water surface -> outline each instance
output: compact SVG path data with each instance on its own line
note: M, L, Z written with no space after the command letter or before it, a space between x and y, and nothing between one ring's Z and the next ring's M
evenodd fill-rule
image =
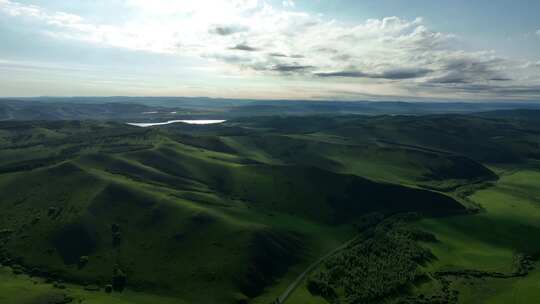
M148 127L166 125L176 123L184 123L189 124L200 125L217 124L225 122L227 120L169 120L171 121L152 123L128 123L128 125L136 126L141 127Z

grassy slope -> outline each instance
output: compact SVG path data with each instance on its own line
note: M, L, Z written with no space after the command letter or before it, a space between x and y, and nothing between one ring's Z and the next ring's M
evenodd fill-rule
M132 288L179 293L189 299L193 297L203 301L229 301L227 291L236 289L234 282L246 272L241 264L250 260L249 251L243 248L251 243L252 235L257 232L265 233L265 223L245 222L241 219L234 219L216 210L200 206L194 202L170 198L156 189L149 190L147 185L121 179L104 172L88 173L71 164L66 165L24 176L26 192L28 196L20 205L6 209L4 227L19 227L20 231L8 247L11 251L21 253L25 263L42 268L51 269L69 278L84 282L106 282L111 273L115 263L119 263L127 271ZM117 249L112 248L110 227L112 223L118 223L122 229L122 245ZM81 238L85 240L82 247L88 246L88 250L79 251L68 248L60 250L54 239L61 243L72 242ZM52 206L64 208L62 215L56 218L46 216L47 209L51 206L51 202L55 202ZM84 269L78 271L74 264L81 255L90 255L90 261ZM2 192L9 195L8 189L17 190L19 177L13 177L16 183L3 184ZM40 184L54 190L43 196ZM216 290L214 294L202 294L198 291L209 288ZM11 200L3 202L10 205L20 200L15 193ZM39 216L41 221L29 227L29 222ZM58 253L47 254L46 249L54 247ZM12 222L8 219L25 219L23 223ZM58 176L60 168L67 178L63 179ZM43 182L47 180L54 180L54 184ZM64 203L58 200L65 196Z
M477 282L466 284L459 282L457 287L460 291L462 295L462 303L482 303L505 304L535 303L540 302L540 271L537 269L532 272L524 279L508 279L504 280L488 279L479 283Z
M22 154L31 161L33 157L52 159L38 164L33 171L1 174L0 191L9 199L2 202L6 210L0 227L19 227L15 240L8 245L12 252L23 252L24 263L30 261L77 280L107 282L117 262L127 271L131 288L176 295L186 300L204 303L231 303L244 297L241 293L262 293L253 303L268 303L311 262L352 235L351 225L333 225L337 223L354 222L354 215L373 209L343 209L328 199L347 190L346 184L362 190L350 192L352 200L340 196L337 201L372 203L374 195L378 203L396 210L390 201L405 202L405 208L419 197L409 192L389 191L393 186L372 183L343 173L416 186L447 188L491 178L490 172L474 161L441 151L453 148L478 160L518 160L537 138L532 132L524 136L514 124L490 120L459 117L439 124L440 118L378 117L369 119L352 117L321 122L320 118L270 119L225 127L194 128L189 126L174 126L165 133L128 128L106 123L53 123L16 126L16 136L2 129L0 144L11 144L11 149L2 149L2 166L12 168ZM508 270L515 250L524 251L536 248L527 233L537 230L535 208L526 203L510 210L505 200L531 201L522 193L534 193L536 172L505 176L497 187L482 191L470 198L488 211L479 215L424 221L422 227L434 231L443 242L432 248L440 260L432 268L466 267L490 270ZM65 259L75 259L78 254L43 254L46 248L54 247L54 236L65 233L65 227L95 237L98 241L90 253L90 262L83 270L64 264ZM114 222L122 227L122 246L112 248L110 226ZM311 298L303 288L291 298L291 303L323 300ZM50 206L64 207L60 217L52 219L45 214ZM470 142L483 135L488 141ZM291 268L274 263L283 259ZM29 224L36 217L41 219L36 225ZM462 124L469 125L469 130L458 129ZM524 279L515 284L533 284ZM92 132L80 134L81 128ZM466 288L460 288L465 298Z
M502 178L495 186L475 193L470 198L484 208L485 212L477 215L435 220L423 220L419 226L436 234L441 243L434 245L429 245L439 260L430 266L432 270L451 269L475 269L508 273L512 271L513 254L518 253L537 255L540 251L540 186L538 182L540 178L540 170L532 169L522 169L515 171L501 170ZM456 280L455 287L461 292L460 303L531 303L535 299L540 299L540 293L537 287L538 269L528 276L524 278L508 279L485 279L466 284L460 280Z
M508 269L513 252L520 252L532 254L540 251L540 209L540 186L537 181L540 177L540 171L526 170L502 172L502 178L494 187L478 191L469 198L482 206L486 211L474 216L461 216L440 220L424 220L420 225L439 235L442 241L440 247L434 245L433 249L442 261L433 267L452 267L444 264L450 261L461 267L480 268L488 270L501 270ZM464 257L462 261L456 260L455 257Z
M523 253L538 255L540 251L540 177L540 170L532 166L516 170L495 169L502 177L494 186L478 191L468 198L483 207L484 211L475 215L456 216L447 218L425 219L415 224L418 228L434 233L440 242L424 244L434 253L437 259L425 267L429 272L469 269L507 273L514 271L513 264L514 253ZM478 303L534 303L540 299L540 292L538 280L540 273L537 266L527 277L503 279L487 278L479 279L453 278L451 288L459 290L459 303L467 304ZM290 303L308 303L327 304L326 300L311 295L304 284L290 297ZM414 293L428 293L435 286L433 282L418 286Z
M74 281L105 284L109 281L116 263L128 274L130 288L177 296L188 301L203 303L231 303L244 297L262 295L254 301L263 303L273 298L309 263L350 237L355 216L374 210L416 210L432 212L459 210L460 206L447 197L434 193L372 182L358 177L343 175L319 169L292 165L258 164L243 156L220 152L180 143L163 134L113 125L114 130L107 132L111 126L75 125L68 123L68 128L46 126L53 137L27 138L34 145L45 145L52 155L73 145L79 146L52 163L45 163L30 171L19 171L3 174L0 179L3 212L0 227L16 230L6 247L10 255L20 258L22 264L43 269ZM112 246L111 226L114 222L121 227L122 241L119 247ZM89 263L82 269L77 269L78 257L89 255ZM30 147L17 147L9 149L23 154ZM24 143L24 139L7 137L9 142ZM91 134L78 133L81 128L93 130ZM33 134L31 129L22 129L21 134ZM53 216L48 214L51 206L57 210ZM440 211L435 202L446 206ZM122 144L129 149L118 149ZM213 293L200 293L210 289Z
M451 130L460 124L473 124L482 133L474 136L482 136L497 132L499 124L485 123L480 119L463 117L454 125L449 121L448 130L439 127L441 117L368 117L348 116L343 117L264 118L254 119L244 123L260 132L254 134L240 135L223 133L222 140L241 154L264 163L290 163L315 166L331 171L362 176L375 180L445 190L450 190L458 186L495 178L494 174L480 164L467 157L447 151L463 152L468 143L459 136L461 130ZM490 145L489 149L500 149L502 145Z
M29 277L26 275L13 275L8 267L0 267L0 302L4 304L47 304L56 299L62 299L66 295L74 299L75 303L96 304L106 303L109 304L129 304L133 303L148 304L152 304L156 303L163 304L183 304L187 303L177 298L169 298L161 296L128 291L121 294L107 294L103 292L95 292L87 291L76 285L67 284L65 290L60 290L55 288L50 284L46 284L42 279Z
M515 253L537 254L540 250L540 242L538 238L540 226L540 187L539 183L540 171L534 163L515 163L507 167L523 169L516 172L493 167L503 179L493 187L478 192L468 199L473 202L482 206L486 211L477 215L457 216L444 219L431 219L422 221L419 226L427 231L434 232L441 242L435 245L429 245L439 260L427 268L432 271L454 269L475 269L489 271L509 272L513 270L512 262ZM334 129L329 133L337 134L340 139L345 135L349 142L371 136L383 138L391 142L401 142L409 144L408 148L433 146L437 149L441 149L460 152L482 161L518 161L530 156L535 157L538 146L538 132L530 129L538 123L533 119L534 124L525 123L521 120L512 121L490 120L462 117L436 124L429 118L398 118L388 123L375 124L369 133L364 127L355 126L351 128ZM540 299L537 280L538 269L525 278L507 279L485 279L480 281L465 283L457 279L452 286L460 291L460 303L487 303L530 303ZM290 303L327 303L324 299L311 296L304 286L296 291L290 299ZM398 173L400 178L407 177L407 174L394 169L388 169L394 174ZM416 179L404 178L403 182L410 183ZM418 291L429 290L430 286L422 286ZM458 130L462 125L470 130ZM397 166L402 170L407 167L402 164ZM326 138L337 138L334 134ZM362 156L361 162L369 158ZM476 125L471 128L470 120ZM410 160L416 164L419 159ZM380 175L384 180L389 176ZM394 158L390 157L390 163L394 162Z

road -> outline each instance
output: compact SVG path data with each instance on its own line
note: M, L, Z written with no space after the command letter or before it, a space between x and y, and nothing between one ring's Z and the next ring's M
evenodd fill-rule
M328 258L334 255L345 248L349 245L362 237L361 233L360 235L356 236L352 239L346 242L320 258L309 266L300 274L298 276L276 300L271 304L284 304L290 296L305 278L309 274L324 262Z

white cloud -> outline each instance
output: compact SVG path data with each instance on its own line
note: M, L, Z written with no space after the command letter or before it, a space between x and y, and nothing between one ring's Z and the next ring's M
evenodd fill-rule
M540 67L540 60L536 62L532 61L528 61L521 65L520 68L525 69L531 68Z
M540 29L536 31L536 33L539 37L540 36Z
M288 8L294 8L295 6L295 2L292 0L286 0L282 1L282 3L283 7Z
M455 47L457 36L431 30L422 19L407 20L396 17L368 20L352 25L326 19L320 16L294 10L295 2L291 0L282 1L281 7L274 7L264 0L198 0L194 1L152 0L126 0L123 14L127 16L122 23L114 24L101 23L73 14L49 10L44 7L22 4L7 0L0 0L0 11L14 18L45 24L44 33L59 39L73 39L105 46L173 55L202 58L227 70L229 74L296 76L318 81L347 83L347 90L356 83L361 83L365 87L376 85L385 90L400 92L421 89L466 90L475 85L499 86L518 82L520 75L512 72L515 62L498 56L490 51L473 52L460 50Z

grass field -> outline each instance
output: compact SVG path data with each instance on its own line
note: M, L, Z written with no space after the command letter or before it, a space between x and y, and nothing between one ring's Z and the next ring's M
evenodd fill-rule
M32 278L26 275L13 275L11 270L7 267L0 267L0 302L7 304L41 304L62 303L67 298L71 298L73 303L96 304L104 303L111 304L127 304L131 303L144 304L188 304L179 299L128 291L121 294L108 294L103 291L86 291L81 286L69 284L64 284L65 289L59 289L39 278Z
M431 271L455 269L473 269L506 273L514 271L513 258L516 253L523 253L537 257L540 252L540 189L540 171L524 169L516 170L498 169L501 179L492 187L474 193L470 198L484 208L482 213L472 216L455 217L441 220L423 220L419 226L435 234L441 243L428 245L439 260L429 266ZM540 292L538 288L538 270L535 270L527 276L522 278L499 279L491 278L478 280L472 279L455 278L456 282L451 286L460 292L460 303L533 303L540 299Z
M1 270L0 299L13 299L17 293L24 295L12 303L35 304L66 294L85 303L201 303L262 304L271 302L312 263L357 234L359 222L366 214L416 212L425 217L412 226L435 235L439 242L422 244L437 257L420 268L427 273L468 270L509 274L515 270L514 260L517 254L540 256L540 170L537 163L526 159L535 155L536 127L527 123L475 117L448 117L449 122L436 117L371 117L343 116L322 120L317 117L240 119L220 126L198 127L179 125L153 129L142 129L111 122L3 122L0 131L0 208L0 260L25 273L35 271L54 281L68 281L67 289L60 290L23 275L13 275L7 267ZM471 303L475 299L516 299L537 296L530 289L538 276L537 270L522 278L452 278L450 288L459 291L459 303ZM127 276L127 288L123 293L87 292L84 285L104 286L112 281L118 268ZM327 299L311 295L304 282L287 303L328 303ZM416 295L437 292L440 284L433 281L414 285L405 294ZM486 136L468 146L474 131ZM464 207L480 206L480 212L473 214ZM467 136L459 136L463 125L469 125ZM509 161L504 163L487 162L495 159ZM392 303L400 297L380 300ZM466 189L478 190L467 194Z
M353 235L355 218L369 212L419 211L436 214L463 212L463 206L449 197L434 192L375 182L355 176L294 163L262 163L227 150L214 149L215 141L178 139L166 133L105 124L47 124L39 129L50 129L55 138L30 136L35 125L20 125L5 137L13 144L1 152L13 155L24 152L30 155L20 163L15 158L5 165L9 170L0 177L3 212L0 227L11 233L4 240L3 255L28 269L36 268L52 276L83 284L105 284L110 281L114 269L119 268L127 275L130 289L181 297L187 301L210 303L228 303L247 298L263 303L271 299L311 262ZM41 161L43 155L34 155L38 160L31 159L33 148L47 146L49 155L46 161ZM83 257L88 260L83 267L76 266ZM408 204L399 204L397 198L407 198ZM210 288L213 293L200 293Z
M429 248L437 258L425 266L424 270L430 273L442 271L476 270L509 274L515 271L514 257L517 252L537 256L540 252L540 182L540 170L523 169L515 170L493 168L501 175L501 179L492 186L474 193L469 198L483 208L480 214L457 216L445 218L425 219L415 223L414 227L433 233L438 238L438 243L423 243L425 247ZM450 288L459 292L458 303L534 303L540 299L539 270L536 268L525 277L507 278L476 278L468 276L450 276ZM324 298L311 296L305 283L291 296L290 303L329 303ZM430 295L439 288L436 280L415 286L410 293Z
M440 246L432 246L432 249L441 261L434 264L436 268L447 267L477 268L488 270L509 270L513 253L518 252L530 254L537 254L540 250L540 203L538 199L540 195L540 171L524 170L506 172L501 170L501 180L492 187L478 191L469 198L482 206L484 210L479 214L472 216L461 216L440 220L425 220L421 223L421 227L436 234L441 241Z

